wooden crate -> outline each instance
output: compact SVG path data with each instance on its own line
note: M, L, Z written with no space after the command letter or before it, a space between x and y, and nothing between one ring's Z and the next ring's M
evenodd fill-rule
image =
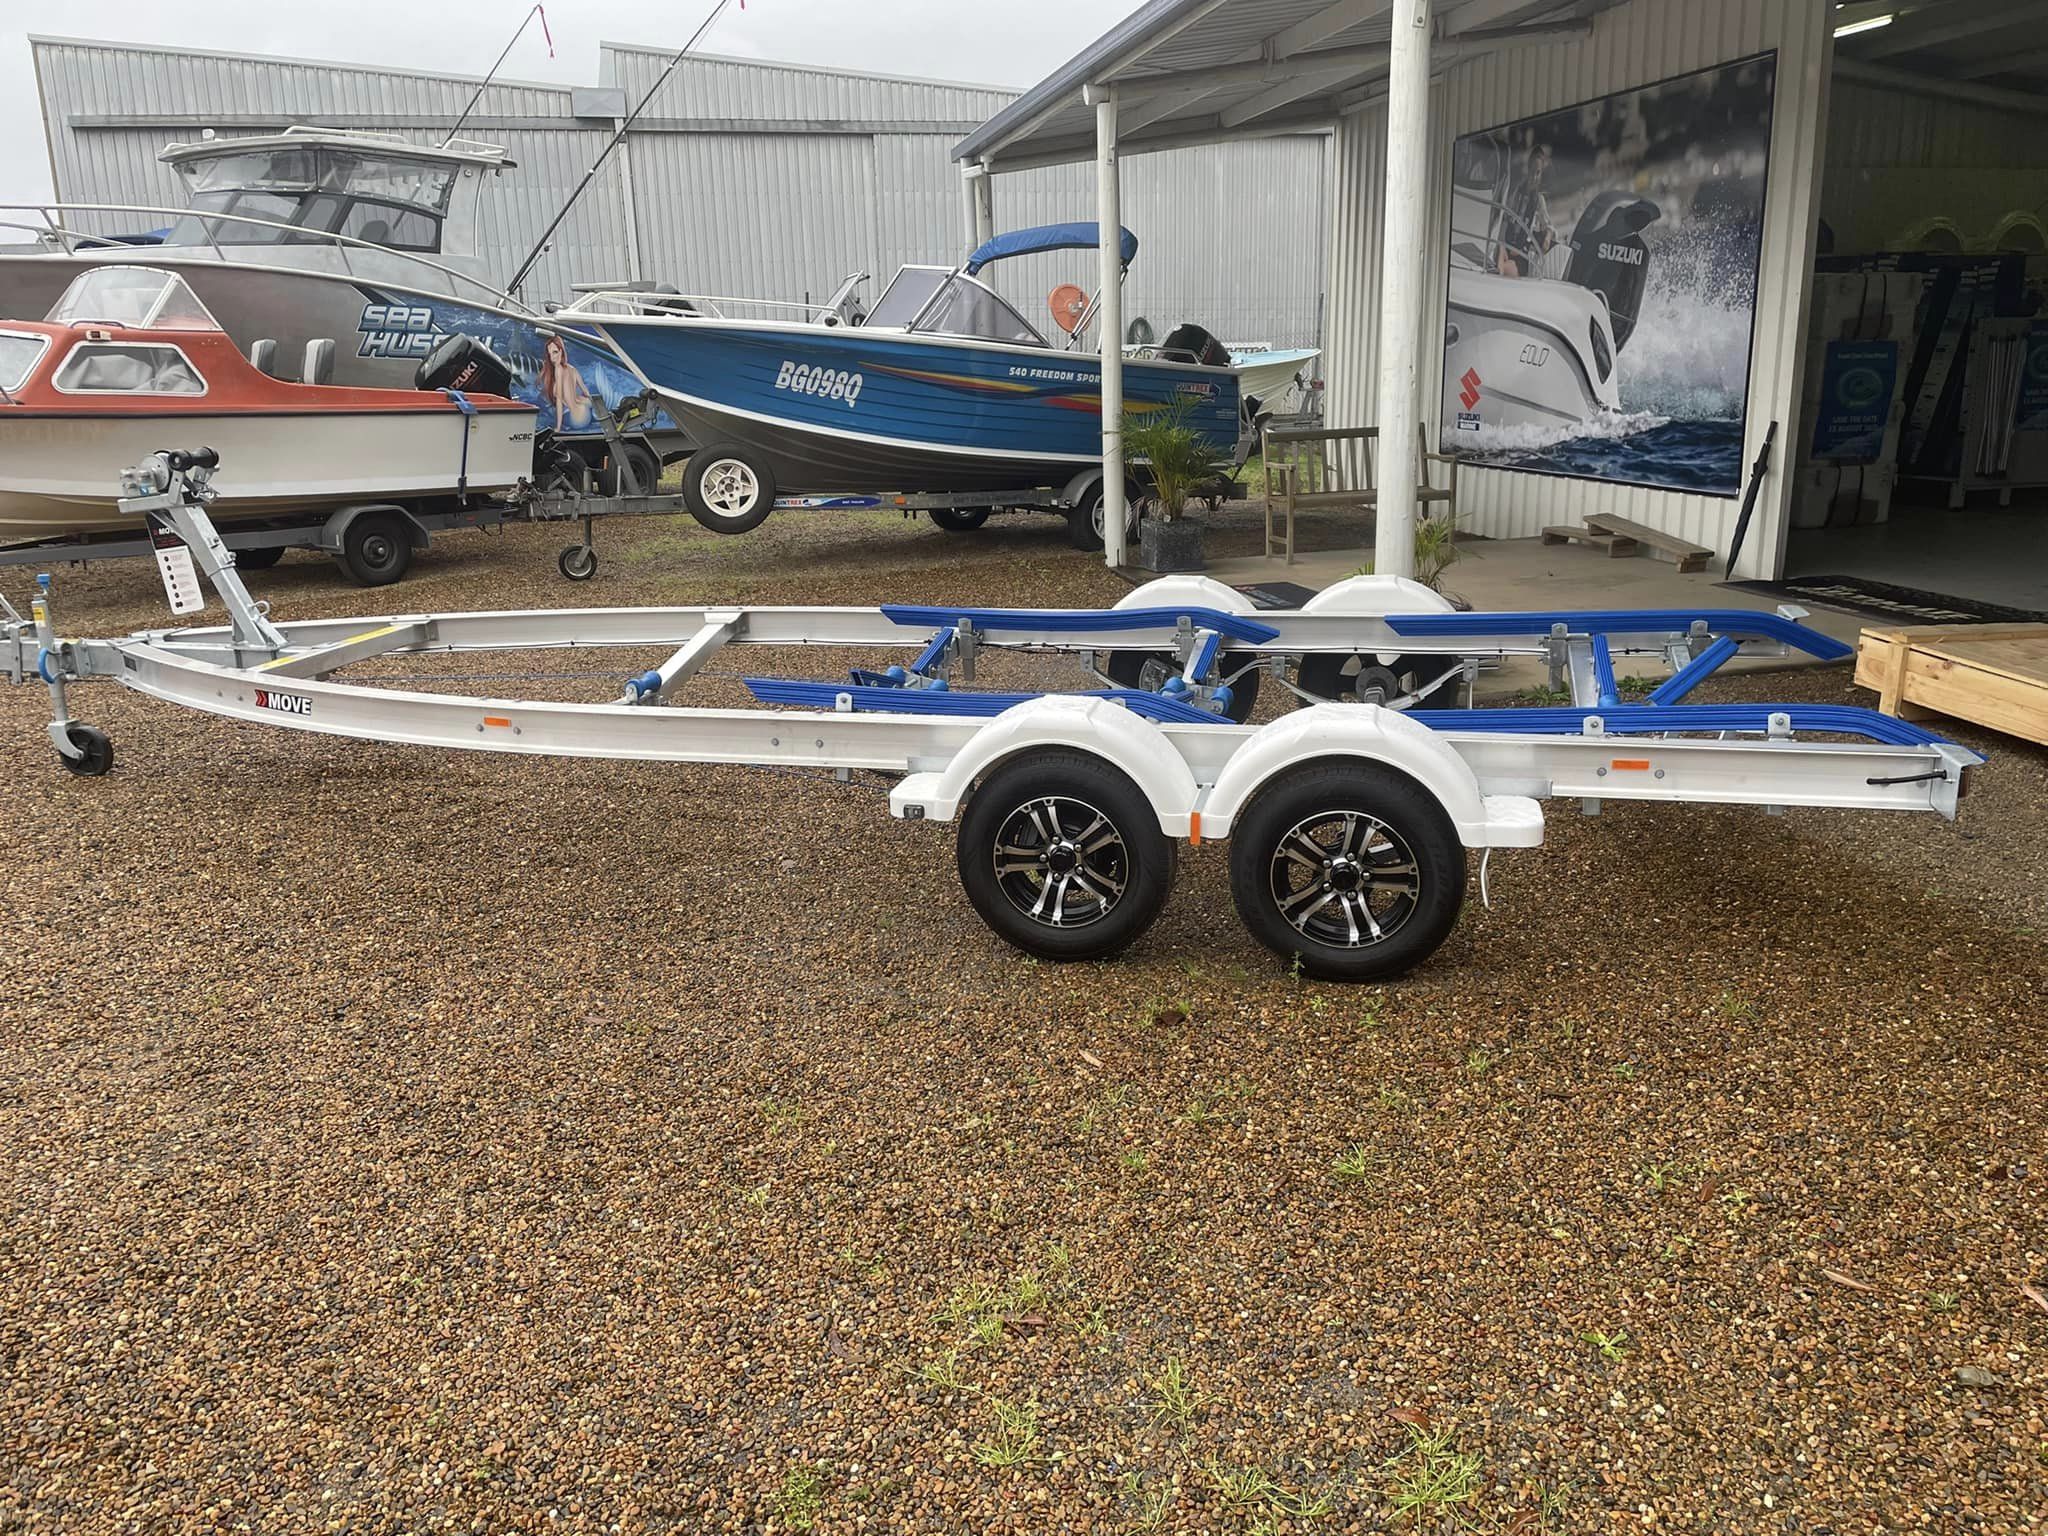
M1931 712L1974 723L2048 746L2048 624L1990 624L1863 631L1857 648L1856 684L1878 691L1880 710L1905 719Z

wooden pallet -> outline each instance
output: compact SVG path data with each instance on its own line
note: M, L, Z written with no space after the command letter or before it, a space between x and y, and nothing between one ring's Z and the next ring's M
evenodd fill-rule
M1681 573L1704 571L1715 552L1671 534L1612 514L1597 513L1587 515L1584 520L1590 529L1633 540L1642 545L1672 555Z
M1640 547L1634 539L1587 527L1570 525L1554 525L1543 528L1541 538L1544 545L1559 545L1567 543L1582 543L1602 550L1611 557L1616 558L1636 555Z
M1864 630L1859 638L1855 679L1858 685L1878 691L1880 709L1887 714L1910 719L1930 711L1977 724L2048 746L2048 624L2033 623Z

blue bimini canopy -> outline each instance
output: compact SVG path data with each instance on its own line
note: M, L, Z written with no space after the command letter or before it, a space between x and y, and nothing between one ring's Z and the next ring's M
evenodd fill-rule
M1099 243L1099 224L1093 221L1066 223L1023 229L996 236L977 248L968 258L965 269L969 275L974 275L991 262L1016 256L1054 250L1097 247ZM1138 241L1134 234L1126 228L1121 230L1121 265L1128 267L1137 253Z

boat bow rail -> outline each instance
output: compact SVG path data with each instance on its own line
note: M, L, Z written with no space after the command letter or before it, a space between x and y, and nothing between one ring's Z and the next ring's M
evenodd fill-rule
M1405 584L1342 585L1309 610L1250 613L1242 596L1216 584L1171 577L1104 611L934 607L696 607L403 614L280 624L247 594L197 501L170 490L135 506L180 540L229 607L230 624L78 640L58 631L47 586L28 619L5 609L0 667L50 688L53 743L73 772L108 772L113 745L70 714L70 686L98 678L211 715L329 735L468 751L875 772L895 777L889 807L902 818L957 822L961 876L971 903L1005 939L1052 959L1106 956L1135 940L1165 900L1172 840L1229 839L1234 900L1254 936L1315 974L1350 980L1398 974L1425 959L1447 933L1463 900L1466 850L1540 843L1543 799L1839 807L1955 813L1965 773L1983 759L1917 726L1846 706L1615 701L1614 655L1657 657L1684 693L1736 655L1793 651L1830 658L1839 646L1785 616L1742 611L1485 614L1358 611L1429 605ZM1305 677L1315 657L1357 657L1361 676L1399 666L1467 684L1481 662L1512 654L1549 659L1571 705L1491 709L1321 701L1258 725L1231 718L1259 677ZM665 660L622 674L610 697L535 701L431 692L344 677L363 662L440 653L572 649L666 651ZM895 651L895 663L828 680L738 675L760 708L709 708L676 702L713 659L733 646L823 646ZM998 692L971 686L989 651L1018 649L1074 655L1109 685L1093 693Z

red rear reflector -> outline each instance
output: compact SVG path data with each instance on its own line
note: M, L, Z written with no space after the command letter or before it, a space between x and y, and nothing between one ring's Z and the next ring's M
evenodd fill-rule
M1648 759L1618 759L1611 760L1610 767L1615 770L1626 770L1647 771L1652 766Z

